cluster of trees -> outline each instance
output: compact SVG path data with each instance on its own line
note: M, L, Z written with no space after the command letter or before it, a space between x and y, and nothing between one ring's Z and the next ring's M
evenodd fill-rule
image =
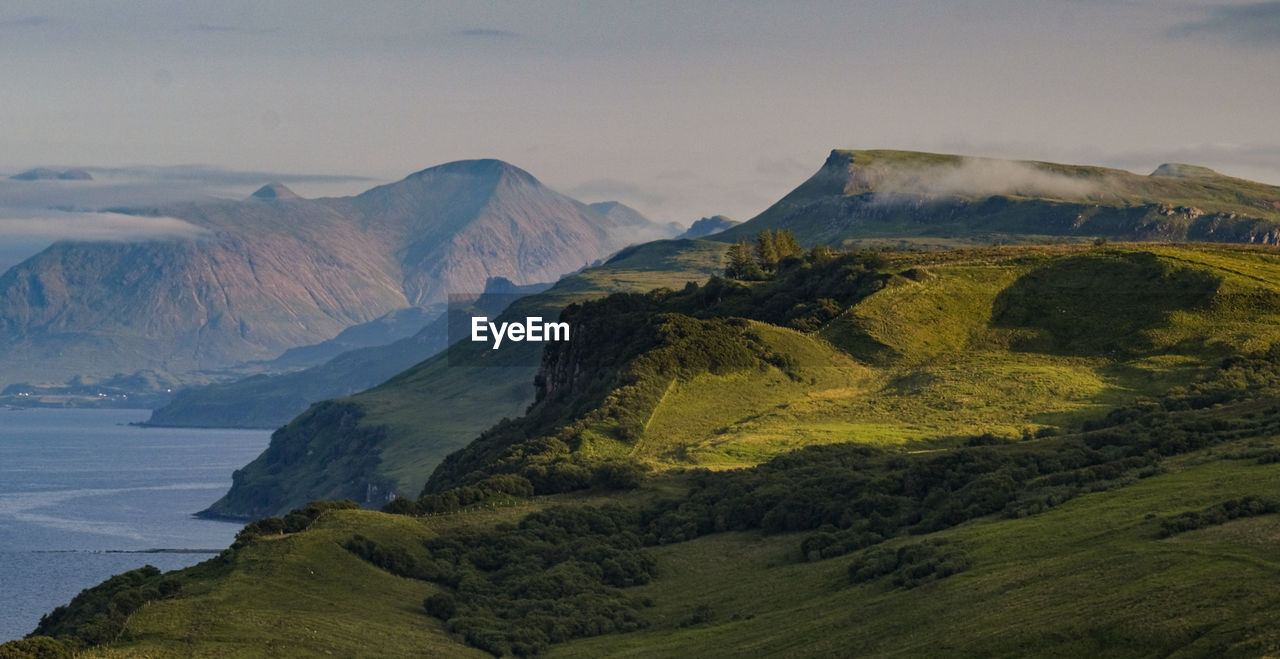
M302 508L294 509L283 517L267 517L248 524L238 532L230 549L237 549L247 546L265 536L275 536L303 531L325 512L331 510L341 510L358 509L360 505L350 500L338 501L312 501Z
M880 548L869 551L849 566L848 574L851 583L863 583L887 576L892 576L891 583L897 587L910 589L931 581L948 577L968 569L973 563L963 549L950 544L947 540L937 539L905 544L894 549Z
M62 642L47 636L29 636L25 638L10 641L0 644L0 659L71 659L75 656L70 648Z
M805 252L790 229L784 229L775 233L767 229L758 233L754 242L744 239L730 246L727 255L729 263L726 272L726 277L746 281L757 281L765 279L769 273L774 272L782 261L799 257Z
M143 567L113 576L101 584L82 591L66 605L60 606L42 617L32 636L50 637L50 641L41 640L34 643L35 647L26 649L44 652L33 656L55 656L59 646L70 654L89 646L115 641L123 630L128 616L149 601L175 596L181 589L181 582L173 577L163 575L158 568L148 565Z
M640 538L633 532L639 521L634 510L614 505L597 508L588 506L554 507L529 515L517 525L502 525L494 529L466 530L424 541L425 559L415 559L404 549L383 547L363 536L355 536L345 545L349 551L393 573L438 584L443 590L422 602L426 613L444 621L448 630L474 646L500 656L511 654L526 656L542 653L550 644L584 636L636 630L646 625L640 613L644 603L626 595L622 588L647 583L655 576L656 562L642 548Z
M1273 499L1250 495L1236 500L1229 500L1209 507L1202 511L1190 511L1161 522L1160 537L1166 537L1206 527L1223 524L1231 520L1280 512L1280 503Z

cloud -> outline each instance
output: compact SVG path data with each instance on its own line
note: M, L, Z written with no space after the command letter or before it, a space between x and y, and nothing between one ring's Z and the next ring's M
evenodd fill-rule
M1174 37L1195 37L1199 36L1224 37L1237 44L1256 46L1280 46L1280 0L1245 4L1222 5L1202 7L1203 15L1201 19L1180 24L1170 29L1169 34Z
M984 197L996 195L1043 196L1061 198L1078 198L1087 196L1097 189L1092 183L1073 177L1051 172L1034 163L980 158L962 158L957 165L937 165L906 169L894 168L888 171L881 180L875 182L876 202L891 202L902 196L940 196L955 195L975 197Z
M196 32L215 33L265 34L275 33L279 28L246 28L232 25L220 24L199 23L189 26L191 30Z
M137 216L108 212L62 212L49 210L36 215L0 216L0 240L40 240L53 241L67 239L90 241L119 241L128 242L176 238L194 238L208 234L205 230L178 219L169 217Z
M14 181L0 174L0 272L60 239L130 241L195 237L203 231L172 217L144 217L106 211L121 208L162 208L169 204L216 198L242 199L266 182L281 181L305 196L316 196L308 192L327 194L349 194L367 189L377 180L350 176L291 174L272 172L240 171L197 165L180 166L142 166L111 168L77 167L92 173L93 181ZM51 169L64 170L72 167L58 166Z
M50 19L46 16L28 16L19 18L0 20L0 28L23 28L38 27L50 23Z
M619 201L628 205L640 205L650 207L662 206L667 200L665 196L653 192L627 182L615 179L595 179L578 185L567 191L570 196L587 202L608 201Z
M77 167L89 172L97 179L112 182L145 181L159 183L187 183L210 187L227 186L260 185L274 180L288 184L340 184L376 181L372 178L346 175L328 175L298 174L245 170L234 170L204 165L176 165L172 166L138 166L109 168L97 167ZM66 169L66 167L56 167L53 169Z
M484 28L470 28L459 30L454 32L454 36L495 39L503 39L516 38L522 35L518 33L500 29Z

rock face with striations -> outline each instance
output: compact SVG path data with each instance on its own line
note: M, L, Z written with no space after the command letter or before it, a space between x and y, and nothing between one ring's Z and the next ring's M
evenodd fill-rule
M61 381L73 375L109 375L152 367L178 373L276 357L289 348L328 340L346 328L406 307L427 307L444 301L449 292L479 293L490 278L502 277L521 285L554 280L637 240L665 237L666 227L622 222L543 186L531 174L498 160L475 160L440 165L350 198L303 199L279 183L268 184L244 201L216 200L112 211L175 218L194 226L190 237L138 242L59 242L0 276L0 384L18 381Z

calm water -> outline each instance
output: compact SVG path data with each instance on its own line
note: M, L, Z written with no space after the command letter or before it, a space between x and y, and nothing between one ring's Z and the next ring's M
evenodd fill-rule
M210 558L211 554L108 553L162 548L220 550L229 545L241 524L201 520L190 516L219 498L230 485L231 473L257 456L269 442L269 431L137 428L126 424L147 419L147 410L0 410L0 643L32 632L41 615L112 575L148 564L167 570L190 565Z

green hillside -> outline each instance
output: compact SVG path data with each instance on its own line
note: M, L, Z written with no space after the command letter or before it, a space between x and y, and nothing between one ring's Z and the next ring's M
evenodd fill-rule
M314 499L349 498L379 506L394 493L404 495L417 493L428 475L444 456L460 448L499 418L519 416L533 399L538 344L522 343L496 357L500 363L483 347L460 346L473 352L461 360L470 365L450 365L450 354L440 353L375 388L340 401L318 404L273 435L272 443L263 455L236 473L231 491L208 509L207 514L245 518L281 513ZM690 281L703 280L722 269L722 244L702 241L660 241L624 250L607 263L567 277L545 292L521 299L500 316L498 320L536 315L554 318L565 305L619 291L648 290L657 287L679 287Z
M652 272L720 260L715 244L673 242L641 247L561 287L578 300L563 308L576 340L549 345L539 368L513 365L528 355L460 346L360 396L320 405L277 435L263 458L237 475L237 493L267 493L271 510L310 491L344 492L343 474L362 474L360 493L432 475L421 497L396 499L380 513L320 505L252 523L222 557L166 576L142 571L107 582L50 615L37 631L96 656L442 655L661 656L820 656L949 654L971 656L1257 656L1279 652L1273 545L1280 530L1280 253L1269 247L1127 244L1032 246L941 252L811 251L787 257L762 281L723 280L600 297L596 286L651 283ZM508 418L481 432L467 418L492 417L503 390L511 403ZM544 295L525 297L511 314L543 313Z
M1117 240L1198 241L1275 244L1280 241L1280 188L1218 174L1206 168L1177 164L1164 164L1148 177L1110 168L1029 161L1013 161L905 151L835 151L812 177L751 221L715 235L715 240L739 240L765 229L791 229L805 244L856 245L912 244L939 247L1079 241L1098 236Z
M1272 251L1257 248L1119 245L1006 248L942 253L854 253L836 257L795 259L769 281L748 284L717 279L700 288L607 298L565 312L581 339L547 349L538 402L523 419L499 424L443 463L428 482L428 492L476 482L496 471L524 474L538 491L560 491L558 470L625 459L647 468L744 467L804 446L848 442L913 449L937 449L978 433L1013 438L1077 424L1109 408L1183 384L1229 355L1263 349L1279 339L1280 261Z
M903 455L853 444L805 449L746 471L669 473L627 493L591 493L496 505L419 518L353 510L330 510L283 521L305 531L247 531L223 557L165 577L176 585L132 611L115 640L85 656L383 656L466 656L479 646L494 654L545 652L551 656L816 656L944 654L970 656L1260 656L1280 650L1273 580L1280 574L1272 549L1280 531L1280 353L1273 351L1220 364L1193 386L1112 413L1083 433ZM648 576L624 582L607 575L618 569Z

